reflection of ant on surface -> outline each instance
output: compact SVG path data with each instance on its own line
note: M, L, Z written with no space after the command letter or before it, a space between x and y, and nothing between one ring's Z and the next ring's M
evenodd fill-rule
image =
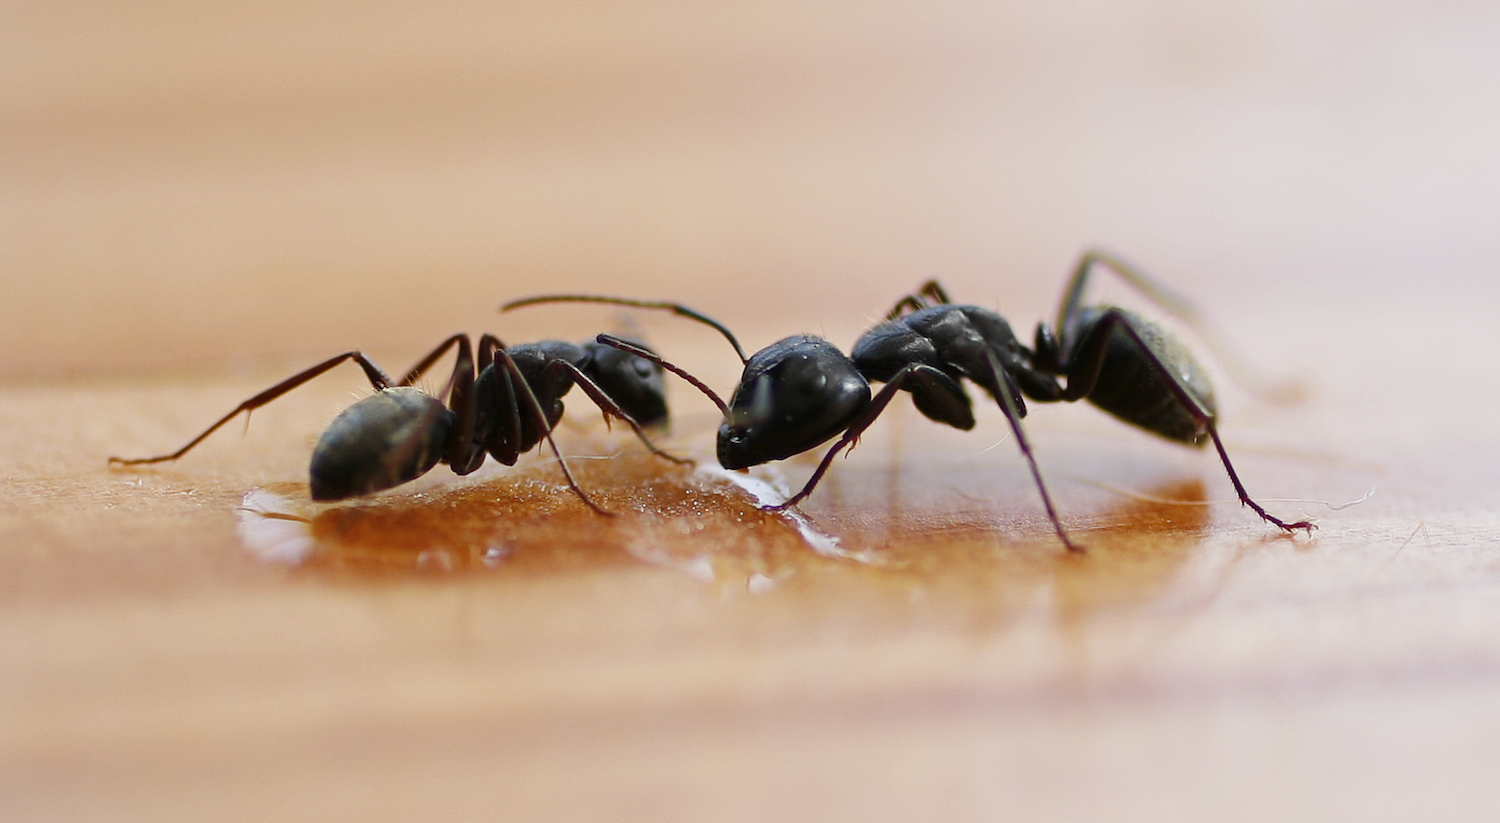
M1081 297L1096 264L1111 270L1171 314L1192 322L1192 308L1137 269L1111 254L1091 250L1081 258L1067 287L1055 328L1038 323L1033 348L1024 347L998 312L978 306L953 304L935 280L896 303L884 322L863 334L848 357L823 338L796 334L747 357L726 327L678 304L581 295L541 296L508 303L502 310L535 303L567 301L609 303L667 310L712 325L732 343L745 365L741 379L728 405L691 375L627 341L600 334L598 340L655 361L704 391L725 414L717 438L717 458L726 469L740 469L806 452L842 433L801 491L775 508L793 506L811 493L839 451L853 445L901 389L910 392L917 409L930 419L967 431L975 425L971 402L960 381L965 378L983 388L1002 409L1032 474L1053 528L1068 550L1079 551L1061 525L1019 420L1026 415L1025 398L1040 402L1087 400L1121 420L1176 442L1201 447L1212 441L1242 504L1285 532L1316 528L1310 521L1285 522L1268 513L1245 492L1216 431L1214 393L1206 374L1184 346L1157 325L1117 306L1082 306ZM886 383L872 398L869 381Z
M648 359L593 341L578 345L556 340L507 347L491 334L479 340L477 369L468 334L456 334L431 351L397 383L359 351L347 352L317 364L248 399L175 452L150 458L109 458L113 465L140 465L178 459L236 415L259 408L349 359L360 365L376 392L338 414L317 443L310 464L310 493L315 501L333 501L373 493L416 479L440 463L447 463L456 474L465 475L478 469L487 453L508 466L546 439L557 457L571 490L594 511L605 514L579 487L550 434L563 414L562 398L576 383L606 415L623 419L652 452L675 462L684 462L656 449L640 427L664 422L668 417L661 369ZM447 388L447 405L412 385L450 349L457 347L456 361Z

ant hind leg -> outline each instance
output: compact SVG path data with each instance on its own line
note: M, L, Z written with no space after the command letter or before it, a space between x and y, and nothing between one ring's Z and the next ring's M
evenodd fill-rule
M214 423L178 450L166 454L143 458L129 458L111 457L107 460L111 465L126 466L151 464L176 460L191 450L230 420L242 413L247 413L264 406L346 361L351 360L359 364L374 389L381 390L392 387L393 382L376 364L359 351L350 351L328 359L292 376L248 399Z
M1214 413L1185 385L1181 376L1166 365L1125 313L1118 309L1111 309L1103 314L1078 347L1078 358L1068 365L1069 379L1063 399L1071 402L1085 398L1091 393L1103 363L1106 342L1117 328L1132 339L1145 366L1156 373L1179 404L1210 437L1241 503L1252 510L1264 520L1289 533L1300 529L1310 534L1317 526L1307 519L1290 523L1272 515L1249 496L1238 476L1217 432Z
M926 282L915 292L900 299L885 316L886 321L894 320L904 315L935 306L948 304L952 302L945 290L938 281L934 279Z

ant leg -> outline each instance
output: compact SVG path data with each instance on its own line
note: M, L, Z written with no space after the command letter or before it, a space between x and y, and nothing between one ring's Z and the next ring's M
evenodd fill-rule
M1309 535L1318 526L1310 521L1298 521L1289 524L1270 514L1249 496L1236 473L1212 421L1207 421L1206 427L1241 503L1250 508L1263 519L1289 533L1299 529L1303 530Z
M925 283L915 292L900 299L885 316L886 321L894 320L906 314L937 305L944 305L952 302L943 287L934 279Z
M1060 307L1056 330L1063 342L1077 339L1077 317L1085 288L1096 264L1104 266L1141 293L1152 303L1183 323L1202 339L1236 384L1266 401L1283 402L1300 394L1300 388L1293 382L1275 380L1247 361L1229 341L1224 338L1191 300L1177 293L1155 278L1115 254L1099 249L1091 249L1081 257L1070 280ZM1071 359L1069 352L1062 352L1065 359Z
M458 405L462 398L467 396L468 390L472 385L475 372L468 334L458 333L448 338L411 367L397 385L405 387L412 386L451 348L458 346L453 373L443 391L449 398L450 408Z
M475 412L471 395L476 372L467 334L459 333L449 337L422 358L409 369L397 385L405 387L413 386L450 348L458 347L452 374L440 397L446 395L448 408L455 413L456 418L444 449L443 462L447 464L459 475L471 473L482 462L483 452L472 443L475 420Z
M451 337L415 366L403 380L402 385L410 385L452 345L457 347L453 370L445 390L449 410L454 413L454 421L445 444L443 462L449 465L456 474L463 475L469 474L481 465L485 454L483 448L475 442L474 434L477 418L473 388L476 376L476 371L468 335L460 333Z
M581 302L607 304L667 311L712 327L727 339L743 362L748 360L741 345L727 327L707 316L680 304L662 301L650 301L616 297L574 294L560 294L535 296L511 301L502 305L500 311L505 312L521 307L547 303L568 302Z
M459 333L449 337L422 358L407 371L397 385L402 386L413 386L448 350L456 345L460 345L461 353L467 350L468 342L468 334Z
M994 395L1014 434L1019 448L1028 465L1050 521L1059 539L1070 552L1081 553L1085 550L1071 541L1061 523L1042 477L1031 447L1022 427L1020 411L1012 394L1012 382L1008 374L1000 364L992 351L986 348L985 353L994 377L1001 390Z
M269 403L349 359L360 365L373 388L380 390L392 387L393 382L378 366L358 351L351 351L333 357L294 375L245 401L175 452L152 457L131 459L116 457L108 457L109 464L127 466L172 461L181 457L229 421L241 413L248 413Z
M460 476L470 474L483 464L486 453L484 445L476 441L475 430L479 416L476 397L472 391L476 376L494 363L494 351L504 348L504 344L493 335L486 333L481 336L477 349L477 367L469 362L468 340L461 341L460 351L455 366L455 376L450 382L449 407L455 414L455 422L445 453L445 460L453 471ZM520 431L519 410L511 406L511 431ZM502 370L498 377L510 385L509 374Z
M1206 325L1195 305L1140 269L1114 254L1100 249L1090 249L1080 259L1071 277L1059 310L1057 331L1065 340L1073 336L1068 334L1069 325L1075 318L1082 302L1082 295L1096 264L1102 265L1124 280L1169 314L1190 325L1197 331Z
M497 362L503 364L515 391L517 399L526 405L536 423L558 460L561 469L571 490L578 496L583 503L599 515L614 516L612 512L606 511L595 503L583 490L576 481L566 461L551 434L551 426L533 391L510 354L503 347L496 350ZM516 430L520 431L518 422Z
M769 508L777 511L793 506L808 496L829 468L834 457L840 450L852 445L883 411L908 379L920 381L932 376L947 378L940 370L921 364L909 364L899 372L872 398L871 402L840 439L826 454L804 488L791 498L781 504ZM1002 391L1000 403L1016 437L1022 453L1028 463L1054 530L1068 551L1081 554L1085 550L1070 539L1060 522L1021 426L1017 408L1007 392ZM991 354L991 365L999 375L1005 374Z
M929 281L919 290L919 294L928 298L933 305L951 304L953 302L939 282L935 279Z
M476 350L477 360L476 373L481 372L494 363L495 357L495 352L507 348L503 342L493 334L486 333L481 336Z
M1162 378L1175 398L1211 438L1241 504L1249 508L1266 521L1287 532L1303 530L1310 535L1317 525L1307 520L1288 523L1270 514L1249 496L1233 467L1216 429L1215 416L1182 382L1181 377L1167 367L1121 310L1112 308L1097 321L1086 338L1079 344L1077 360L1069 364L1069 382L1063 399L1071 402L1087 397L1092 391L1101 371L1110 335L1114 329L1119 328L1133 340L1148 366Z
M770 510L780 511L791 507L808 497L829 468L836 454L847 447L852 447L862 434L884 410L899 391L906 380L914 371L926 369L937 370L925 365L909 364L891 378L871 400L848 427L842 436L825 455L804 487L796 494L784 502L766 508Z
M581 369L566 360L554 360L545 367L544 372L560 369L568 372L577 386L587 394L603 413L607 425L611 416L621 419L630 426L635 434L652 454L680 465L690 465L694 462L689 459L676 457L660 449L652 442L638 423L631 417Z

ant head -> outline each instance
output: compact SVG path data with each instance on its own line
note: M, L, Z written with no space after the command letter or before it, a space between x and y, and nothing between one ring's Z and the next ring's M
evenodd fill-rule
M640 425L649 426L666 422L668 415L663 369L655 362L609 345L592 340L583 344L590 356L588 374L621 409ZM639 341L629 340L643 350L652 351Z
M802 335L784 339L750 357L718 433L717 454L720 464L727 469L740 469L806 452L845 430L870 402L870 388L851 360L828 341L817 337Z

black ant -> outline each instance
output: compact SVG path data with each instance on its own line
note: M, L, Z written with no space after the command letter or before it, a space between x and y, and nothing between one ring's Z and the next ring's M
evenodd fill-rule
M488 333L479 339L477 370L468 334L455 334L425 356L397 383L359 351L347 352L321 362L248 399L175 452L155 457L131 459L110 457L111 465L137 465L177 460L235 416L255 410L348 360L356 362L377 391L336 416L315 446L310 463L310 494L315 501L336 501L392 488L419 477L443 462L460 476L477 470L488 453L507 466L547 439L573 492L596 513L607 514L579 487L550 434L564 413L561 399L576 383L602 411L607 422L611 416L624 420L652 453L678 463L687 462L656 449L641 427L665 422L668 414L661 368L651 360L593 340L580 345L559 341L546 341L509 347ZM453 347L457 350L453 373L447 385L447 405L412 385Z
M1039 322L1032 349L1021 344L1002 315L984 307L954 304L935 280L896 303L884 322L863 334L848 357L825 339L808 335L790 336L748 357L724 326L678 304L580 295L541 296L509 303L502 310L527 304L561 301L599 302L668 310L713 326L729 340L745 365L740 381L728 405L695 378L653 354L618 338L600 334L597 340L647 358L683 377L711 398L725 416L717 435L717 458L726 469L741 469L806 452L842 433L801 491L773 509L791 507L810 495L838 452L853 445L900 390L911 392L915 406L929 419L967 431L975 425L971 402L960 381L967 378L991 395L1004 413L1030 469L1055 532L1069 551L1081 551L1061 525L1020 422L1026 414L1025 397L1040 402L1087 400L1121 420L1171 440L1199 448L1212 441L1242 504L1285 532L1315 529L1310 521L1288 523L1266 512L1244 489L1217 434L1214 392L1206 374L1185 347L1159 326L1117 306L1082 306L1081 297L1096 264L1112 271L1170 313L1193 323L1192 308L1139 270L1110 253L1094 250L1081 257L1066 289L1055 328ZM886 383L872 398L869 381Z

